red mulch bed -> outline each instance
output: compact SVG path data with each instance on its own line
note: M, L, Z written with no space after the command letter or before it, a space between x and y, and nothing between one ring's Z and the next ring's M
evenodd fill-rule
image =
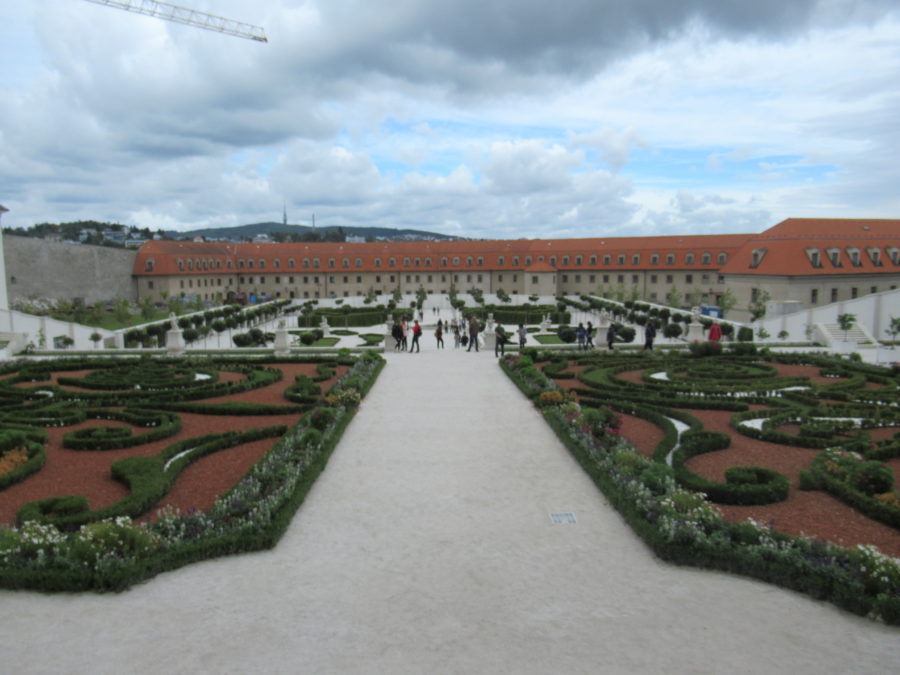
M851 548L859 544L875 544L882 552L900 558L900 531L870 519L824 492L817 491L807 492L798 489L799 472L810 465L816 454L816 450L759 441L733 432L729 425L730 411L687 410L689 414L699 419L706 429L725 433L732 437L731 446L726 450L698 455L686 464L690 470L710 479L724 481L724 471L731 466L760 466L775 469L788 477L791 484L788 500L774 504L761 506L718 506L727 520L742 521L749 517L770 524L774 529L788 534L810 536ZM620 434L627 439L645 456L650 456L664 435L661 429L639 418L623 414L623 423ZM819 376L819 367L773 364L781 376L806 376L813 382L834 383L840 379ZM624 381L640 383L642 370L620 372L615 376ZM874 439L893 437L896 427L870 431ZM900 486L900 459L886 462L893 470ZM765 407L753 405L753 409Z
M25 503L54 496L81 495L87 497L91 510L109 506L128 495L127 488L111 477L110 464L125 457L154 455L178 440L226 430L239 430L284 424L292 427L300 418L299 414L256 416L230 416L181 413L182 429L178 434L157 442L120 450L102 451L73 451L62 447L62 435L81 428L105 426L127 426L118 421L92 420L76 425L48 429L47 462L41 470L27 479L0 492L0 524L14 524L16 511ZM193 463L181 473L168 495L143 519L152 519L157 508L167 505L186 511L192 509L208 509L220 495L226 492L273 446L277 439L264 439L214 453ZM284 390L292 384L296 375L316 376L315 364L291 364L273 365L284 373L284 378L273 385L235 395L206 399L202 403L218 403L233 401L290 405L284 397ZM348 369L345 365L335 368L335 377L320 383L323 393ZM239 379L239 374L220 372L220 381ZM65 372L69 376L79 376L74 372Z

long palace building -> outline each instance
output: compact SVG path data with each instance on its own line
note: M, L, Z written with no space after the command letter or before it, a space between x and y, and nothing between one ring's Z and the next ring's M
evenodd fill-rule
M299 298L330 298L394 292L414 292L421 287L430 293L464 292L474 288L490 293L553 295L590 293L617 294L663 302L672 287L684 297L693 296L713 305L728 288L738 301L730 316L736 319L747 318L747 306L765 291L772 300L800 302L805 308L895 288L900 284L900 220L790 218L759 234L739 234L548 239L341 243L260 243L149 241L140 248L134 267L139 296L158 300L182 294L220 301L236 294Z

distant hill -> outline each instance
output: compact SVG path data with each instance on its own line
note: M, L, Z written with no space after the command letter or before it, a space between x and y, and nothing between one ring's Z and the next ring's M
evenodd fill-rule
M377 240L398 241L433 240L451 240L457 238L438 233L409 229L400 229L381 227L335 227L327 226L314 228L302 225L283 224L276 222L265 222L231 227L208 228L185 231L164 231L163 235L167 238L174 239L191 238L199 236L208 239L236 241L251 239L262 233L275 239L275 235L282 233L290 235L297 239L302 239L314 232L327 239L330 232L332 237L339 230L349 237L373 238Z

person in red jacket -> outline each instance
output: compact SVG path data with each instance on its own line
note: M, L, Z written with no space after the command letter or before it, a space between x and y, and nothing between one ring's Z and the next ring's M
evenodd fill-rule
M718 342L722 337L722 330L719 324L714 322L711 325L708 332L708 340L712 342Z
M413 337L412 342L410 346L410 354L414 350L418 352L420 351L419 339L422 333L422 329L417 320L415 320L412 329L412 333Z

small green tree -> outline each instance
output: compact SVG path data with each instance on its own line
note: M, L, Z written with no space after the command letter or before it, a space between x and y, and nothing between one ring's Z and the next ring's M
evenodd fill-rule
M756 288L754 295L755 299L748 304L748 310L751 315L751 320L754 321L764 316L766 312L766 305L771 298L770 294L767 290Z
M898 333L900 335L900 317L891 317L889 325L886 329L886 333L891 337L892 342L896 342Z
M682 293L673 285L667 292L665 298L667 304L671 307L676 308L680 307L680 305L682 298Z
M789 336L789 332L787 330L783 330L779 332L777 336L779 340L786 341Z
M856 314L845 313L838 315L837 320L839 326L844 332L844 339L846 342L849 331L856 325Z
M729 311L735 307L737 303L737 299L731 290L732 289L727 289L718 297L717 305L720 309L722 318L724 318Z
M98 344L102 339L103 336L98 332L94 332L90 335L90 339L94 344L95 349L97 348Z

